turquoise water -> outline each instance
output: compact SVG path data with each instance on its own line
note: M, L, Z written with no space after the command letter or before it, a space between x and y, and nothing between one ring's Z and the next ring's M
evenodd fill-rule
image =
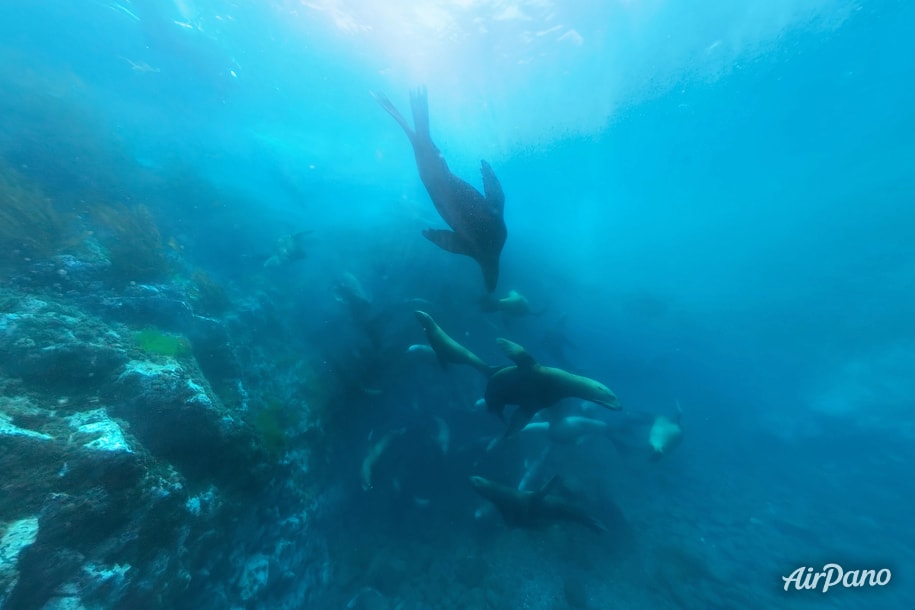
M80 1L53 5L9 0L0 5L0 477L0 608L910 608L915 602L915 535L910 467L915 426L915 47L910 33L915 11L907 2L831 0L673 4L651 0L587 3L450 1L419 3L315 2ZM419 177L408 139L369 94L382 91L409 117L409 91L427 86L432 137L454 173L482 191L479 160L489 161L504 190L507 232L495 298L517 291L530 301L529 315L485 311L480 271L473 260L437 249L421 232L445 227ZM606 383L624 407L615 412L570 398L539 413L542 427L567 415L599 422L600 431L569 441L531 430L492 447L506 426L477 403L493 381L458 363L442 367L427 352L416 310L429 311L447 333L491 365L510 365L495 338L517 341L539 362ZM512 527L469 484L472 474L531 492L536 512L544 497L572 502L607 526L602 536L572 521L537 528ZM792 572L829 565L889 575L883 585L793 588ZM678 421L683 437L657 459L649 437L659 415Z

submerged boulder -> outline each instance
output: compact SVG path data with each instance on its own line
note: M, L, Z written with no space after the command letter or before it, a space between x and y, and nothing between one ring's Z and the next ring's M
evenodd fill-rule
M19 579L18 563L20 554L24 548L34 543L39 529L37 516L29 516L0 526L0 608L4 605L5 601L13 591Z
M186 496L180 475L156 463L104 406L73 402L45 404L41 397L0 396L0 468L4 474L0 496L0 531L4 531L0 563L0 606L5 608L76 607L94 597L108 605L119 598L130 580L124 576L132 564L151 550L177 542ZM29 536L16 535L28 524Z
M123 338L109 326L74 309L49 301L31 298L5 299L0 317L0 373L7 377L16 378L37 389L65 393L80 393L106 383L126 361Z
M164 358L157 362L137 360L129 361L111 387L112 414L129 422L131 431L152 454L173 464L190 479L213 480L219 484L244 487L257 483L259 466L268 463L253 429L227 409L214 394L193 360L180 361L170 358Z

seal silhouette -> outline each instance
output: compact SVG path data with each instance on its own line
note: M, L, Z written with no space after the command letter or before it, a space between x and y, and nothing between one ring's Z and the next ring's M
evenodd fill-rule
M487 378L497 369L488 365L471 351L448 335L435 321L429 314L423 311L417 310L413 312L424 331L430 346L443 369L450 363L470 366L478 371Z
M582 507L553 492L561 483L561 478L557 475L537 491L522 491L495 482L480 476L471 476L470 481L473 489L480 495L493 504L502 516L508 526L521 528L542 528L558 522L577 522L596 532L606 532L607 528L602 522L590 514Z
M563 398L580 398L613 410L621 409L621 403L615 394L605 385L593 379L568 372L562 369L540 365L522 346L500 337L497 342L505 354L515 364L499 369L490 376L484 394L487 409L501 418L506 405L519 405L511 417L503 438L511 436L525 427L537 412L553 405Z
M673 417L669 417L662 415L655 417L649 432L649 444L652 450L652 455L653 459L658 459L672 450L678 445L682 438L683 434L683 430L681 422L682 414L682 410L678 400L677 405L677 414Z
M504 193L495 173L485 160L481 161L481 172L485 196L474 187L451 172L442 154L430 137L427 93L425 87L411 91L411 106L414 124L412 128L389 99L381 92L370 92L380 105L395 119L405 132L412 145L419 175L439 215L450 226L451 230L427 229L422 232L425 237L446 251L471 257L477 262L482 272L486 290L491 293L495 290L498 281L500 255L507 237L507 231L503 216L504 206Z

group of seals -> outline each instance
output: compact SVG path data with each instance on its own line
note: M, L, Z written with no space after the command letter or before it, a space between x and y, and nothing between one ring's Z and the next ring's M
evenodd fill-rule
M615 410L622 408L619 399L606 385L594 379L571 373L563 369L541 365L521 345L500 337L495 341L513 364L500 367L490 366L470 350L448 335L427 312L416 310L415 316L423 328L430 346L442 367L452 364L471 366L487 379L484 400L487 410L503 420L505 407L511 405L517 406L509 421L503 438L512 436L526 426L537 412L553 405L565 398L579 398Z
M424 87L411 91L410 99L413 118L413 128L383 93L372 92L373 96L403 129L412 145L419 175L438 213L452 230L427 229L422 232L425 237L444 250L473 258L481 268L486 289L490 293L494 291L498 280L500 255L507 237L507 230L503 219L504 193L495 173L486 161L481 161L481 172L485 196L474 187L451 172L443 156L430 137L427 93Z
M511 317L543 314L532 310L526 298L515 290L502 300L491 297L498 283L500 256L508 234L503 216L505 196L495 173L485 160L480 162L484 194L452 173L430 134L427 93L424 87L410 92L413 127L383 93L372 92L373 97L404 131L412 146L419 175L438 213L452 230L426 229L422 235L444 250L473 258L480 267L488 295L481 302L483 311L502 311L506 324ZM527 426L538 412L566 398L575 397L615 410L622 408L619 399L607 386L593 379L571 373L563 369L541 365L520 345L501 337L497 342L512 364L493 368L444 331L427 312L417 310L414 315L422 326L431 349L442 368L449 364L466 365L480 372L486 379L484 399L487 410L504 420L505 406L516 405L501 439L512 436ZM555 477L538 491L525 491L511 488L475 475L471 480L473 488L496 507L510 526L535 527L561 521L576 521L596 531L605 531L603 524L576 505L554 493L560 478ZM558 442L575 440L585 434L606 429L606 424L589 418L573 417L548 424L550 435ZM676 433L659 418L651 432L650 444L659 455L667 450L676 439ZM374 446L363 466L363 485L371 486L371 466L390 441L390 434ZM554 351L560 352L565 343L561 325L557 329ZM420 346L411 346L409 351L422 351Z

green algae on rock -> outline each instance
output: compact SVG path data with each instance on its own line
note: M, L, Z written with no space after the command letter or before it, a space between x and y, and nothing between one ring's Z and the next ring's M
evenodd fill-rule
M164 332L152 327L148 327L135 334L134 338L138 346L145 351L153 354L175 358L185 357L191 353L191 343L187 338L181 335L172 334Z

